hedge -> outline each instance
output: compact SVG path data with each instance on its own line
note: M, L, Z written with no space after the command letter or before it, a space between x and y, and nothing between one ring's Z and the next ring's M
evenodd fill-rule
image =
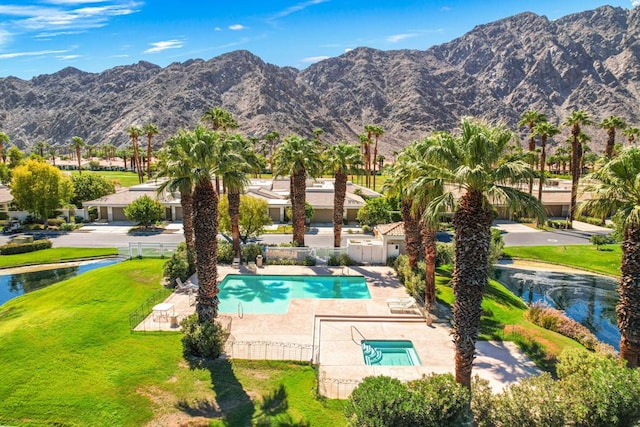
M46 249L52 248L52 242L49 240L43 239L28 243L9 243L0 247L0 255L9 255L25 253Z

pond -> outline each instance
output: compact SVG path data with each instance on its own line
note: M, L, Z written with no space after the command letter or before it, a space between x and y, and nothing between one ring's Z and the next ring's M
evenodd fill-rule
M40 289L70 278L91 270L117 263L120 260L114 259L105 259L101 260L89 261L64 267L52 268L46 265L35 266L27 272L10 274L3 274L0 270L0 305L20 295Z
M565 273L526 269L499 265L495 267L496 278L516 295L529 304L536 302L545 302L550 306L564 311L568 317L577 321L593 332L599 340L608 344L619 350L620 334L617 325L615 307L619 299L616 280L608 277L589 274Z

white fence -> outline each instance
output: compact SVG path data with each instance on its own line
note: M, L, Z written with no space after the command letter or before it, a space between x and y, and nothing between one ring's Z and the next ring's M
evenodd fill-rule
M173 243L145 243L139 242L137 243L131 242L128 247L122 248L118 248L119 255L128 258L134 258L138 257L143 258L164 258L171 257L176 250L178 245Z
M239 359L260 360L289 360L310 362L313 351L313 346L309 344L305 344L263 341L237 341L229 338L225 346L225 353L230 357Z

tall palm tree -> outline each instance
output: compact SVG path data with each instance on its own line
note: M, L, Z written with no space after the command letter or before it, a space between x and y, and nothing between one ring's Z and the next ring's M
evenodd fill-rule
M189 274L194 274L196 263L196 254L193 223L193 194L194 178L191 172L193 160L190 155L194 141L193 136L185 131L179 131L166 140L159 154L158 177L167 178L158 188L158 194L168 189L173 195L177 190L180 194L180 202L183 214L183 227L189 266Z
M147 123L142 129L143 134L147 135L147 180L151 180L151 169L150 164L151 166L152 150L152 138L159 133L158 127L151 123Z
M503 202L510 210L527 211L540 218L544 218L544 211L538 200L526 193L517 190L514 186L525 182L535 174L530 165L521 160L504 160L512 133L501 126L493 126L468 118L463 118L459 135L455 137L442 136L426 150L425 160L432 164L427 181L448 183L443 194L433 199L427 207L426 214L432 218L447 208L454 209L453 224L455 231L455 261L452 282L455 298L453 310L455 357L455 371L456 381L470 388L472 367L482 310L481 306L484 289L488 281L490 232L494 216L493 202ZM457 202L455 190L461 193Z
M538 200L542 202L542 191L544 180L544 176L546 161L546 146L548 138L557 135L560 131L558 127L550 122L545 121L535 124L533 131L533 135L540 136L541 140L540 169L540 176L538 190Z
M4 146L9 144L10 140L9 136L5 133L0 131L0 158L4 164L5 160Z
M621 118L617 116L613 115L606 118L600 122L599 126L603 129L607 130L608 137L605 151L605 155L607 159L611 159L613 155L614 145L615 145L616 129L623 129L627 128L626 122Z
M132 143L133 151L133 160L140 184L143 182L143 173L140 158L138 144L138 139L142 134L142 129L133 125L126 129L127 133L131 139Z
M220 107L213 107L204 113L201 120L206 123L210 125L213 130L220 130L224 132L233 129L237 129L239 126L237 122L230 112Z
M35 145L35 149L37 150L39 156L43 158L45 157L45 151L48 149L49 145L47 142L40 140L42 141L38 141Z
M219 303L218 295L219 291L217 282L218 230L218 194L211 181L219 172L218 168L220 164L218 157L220 150L220 135L198 126L191 134L192 142L189 156L192 160L191 175L194 184L193 193L193 216L196 254L196 268L199 285L196 309L200 323L212 321L217 316Z
M306 180L307 176L316 177L322 169L321 156L316 145L307 140L296 135L290 135L284 139L276 151L275 156L275 176L281 176L286 174L290 175L292 212L293 234L293 243L298 246L304 246L305 218L306 190Z
M71 141L71 145L75 152L76 158L77 158L79 174L81 175L82 169L81 161L82 159L81 154L81 150L86 147L86 143L82 138L78 136L74 136Z
M575 217L577 195L579 180L581 174L582 152L582 147L580 141L581 127L593 124L588 115L584 110L575 110L565 120L563 125L571 127L571 169L572 181L570 205L569 222L571 225Z
M621 332L620 357L627 361L628 367L640 367L640 288L638 284L640 280L640 179L640 149L636 147L627 147L617 157L606 163L599 169L590 175L591 183L585 190L591 192L592 197L581 204L580 211L600 217L608 216L613 211L621 218L623 233L621 271L619 286L620 299L616 307L618 326Z
M373 136L374 140L374 146L372 159L373 163L373 187L375 191L376 185L376 168L378 161L378 143L379 139L384 133L384 128L379 125L375 125L372 129L371 135Z
M327 152L325 160L326 171L334 175L334 209L333 213L334 235L334 247L338 249L341 245L341 233L344 221L344 204L346 196L347 181L348 175L352 172L354 168L362 163L362 156L359 149L356 145L340 142L337 144L330 146Z
M530 136L528 147L530 158L531 165L534 162L534 158L533 154L536 148L534 129L535 125L542 122L547 121L546 115L535 110L527 110L521 117L520 121L518 122L518 126L525 126L529 128ZM533 182L533 177L529 183L529 194L532 194Z
M217 168L224 184L228 200L228 211L230 219L233 247L235 256L240 257L241 253L239 219L241 195L249 182L247 174L254 172L261 165L250 141L240 135L237 134L232 136L224 138L220 146L219 154L217 157L219 163Z
M623 135L627 136L628 142L629 145L633 145L635 141L637 136L640 135L640 128L630 126L623 130Z
M273 157L275 150L275 146L277 141L280 137L279 133L275 131L271 131L264 136L264 139L267 141L269 153L268 152L268 157L270 169L273 175Z
M369 187L370 175L370 159L371 155L370 150L370 137L366 134L359 134L358 137L360 141L361 148L363 155L364 162L365 182L365 186ZM362 179L360 179L360 183L362 183Z

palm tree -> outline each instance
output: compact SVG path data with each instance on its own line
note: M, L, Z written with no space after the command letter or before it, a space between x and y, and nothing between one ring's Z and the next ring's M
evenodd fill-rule
M370 174L370 155L371 157L370 150L370 137L366 134L359 134L358 136L363 154L365 175L365 185L369 188ZM360 184L362 181L360 178Z
M456 381L470 388L472 367L482 308L481 304L484 290L488 280L490 231L494 216L493 202L502 202L512 211L529 211L537 217L544 218L544 211L540 202L530 195L517 190L514 186L526 181L536 175L530 165L521 160L503 160L512 134L501 126L491 126L469 118L463 118L460 133L457 137L442 136L425 151L425 161L431 164L427 181L448 183L443 194L433 199L427 206L426 213L430 218L447 209L454 209L453 224L455 231L455 262L452 282L455 298L453 310L455 357L455 371ZM456 190L462 192L457 202L454 194Z
M329 147L325 161L326 170L334 175L334 209L333 213L334 233L334 247L338 249L341 245L341 233L344 221L344 205L346 194L347 182L348 174L358 165L362 164L362 156L359 149L356 145L340 142Z
M196 254L193 223L193 177L191 172L193 160L190 156L194 140L191 134L185 131L179 131L178 133L166 140L159 154L158 177L169 178L160 184L157 191L161 193L167 189L173 194L177 191L180 193L180 202L183 213L183 227L187 252L187 258L189 265L189 274L194 274L196 263Z
M601 121L599 125L602 129L606 129L608 137L605 151L605 155L607 159L611 159L613 155L613 151L615 143L616 129L623 129L627 128L626 122L621 118L613 115Z
M8 135L5 133L0 131L0 158L4 164L5 160L4 146L10 143L10 139Z
M227 195L228 201L228 211L230 219L233 246L235 257L240 257L241 253L239 219L241 195L249 182L247 175L260 167L260 163L256 154L250 141L240 135L234 135L224 139L220 147L220 151L217 157L219 163L218 168L219 174L222 178Z
M131 139L133 148L133 158L134 166L138 175L139 183L143 183L143 175L139 153L138 144L138 138L142 135L142 131L139 127L131 126L125 130Z
M582 110L575 110L565 120L563 124L565 126L570 126L572 138L571 143L571 167L572 181L570 205L569 222L571 225L575 217L578 186L581 171L582 147L580 142L581 126L591 125L592 123L587 113Z
M280 137L279 133L275 131L271 131L264 136L264 138L267 142L269 149L269 161L270 169L273 175L273 157L275 150L275 146L276 142Z
M159 133L157 126L151 123L145 125L142 129L143 134L147 136L148 141L147 146L147 180L150 180L151 176L151 169L150 164L151 166L152 150L152 138Z
M627 137L629 145L633 145L637 136L640 135L640 128L630 126L623 130L623 134Z
M75 151L76 158L77 158L79 174L81 175L82 169L81 160L82 162L81 151L85 146L86 148L86 143L82 138L78 136L74 136L71 141L71 145L72 147Z
M536 147L535 139L534 128L536 124L547 121L547 119L544 114L534 110L527 110L521 117L520 121L518 122L518 126L525 126L529 128L530 133L530 137L528 146L528 150L531 157L530 161L532 165L534 160L533 153ZM532 194L533 182L533 177L529 183L529 194Z
M38 141L35 145L35 148L37 151L40 157L44 158L44 154L47 149L49 146L50 145L46 142L41 140L42 141Z
M540 175L538 191L538 200L542 202L542 191L544 179L544 175L546 162L546 146L548 138L557 135L560 131L557 126L546 121L538 123L534 126L532 135L536 136L540 136L541 140L540 169Z
M217 157L220 152L220 135L198 126L190 135L192 139L191 148L189 155L192 162L190 173L194 184L193 193L193 216L196 256L196 268L199 285L196 309L200 323L212 321L217 316L219 302L218 295L219 289L217 284L218 226L218 194L212 183L212 178L219 173L217 169L220 163Z
M581 204L580 211L599 217L605 217L615 211L620 218L623 232L621 271L619 286L620 299L616 307L618 326L621 332L620 353L621 359L626 360L629 367L640 367L640 289L638 285L640 281L640 180L640 150L636 147L627 147L615 158L604 164L601 168L590 175L592 183L585 190L591 192L592 197Z
M58 146L56 145L50 145L48 150L48 154L51 158L53 167L54 166L56 166L56 157L58 150Z
M376 167L378 160L378 141L380 137L384 134L384 130L382 126L376 125L371 128L372 131L371 134L374 138L374 142L373 157L372 156L373 164L373 187L375 191L376 185Z
M304 246L305 218L306 188L306 179L307 175L315 177L322 169L320 152L317 150L317 146L306 139L295 135L290 135L284 139L277 149L274 157L275 163L275 176L281 176L286 174L290 174L290 195L292 207L293 239L294 244L298 246Z
M211 128L214 130L221 130L224 132L231 129L235 129L239 127L238 123L233 117L231 113L224 109L220 107L214 107L205 112L201 120L206 123L210 124Z

